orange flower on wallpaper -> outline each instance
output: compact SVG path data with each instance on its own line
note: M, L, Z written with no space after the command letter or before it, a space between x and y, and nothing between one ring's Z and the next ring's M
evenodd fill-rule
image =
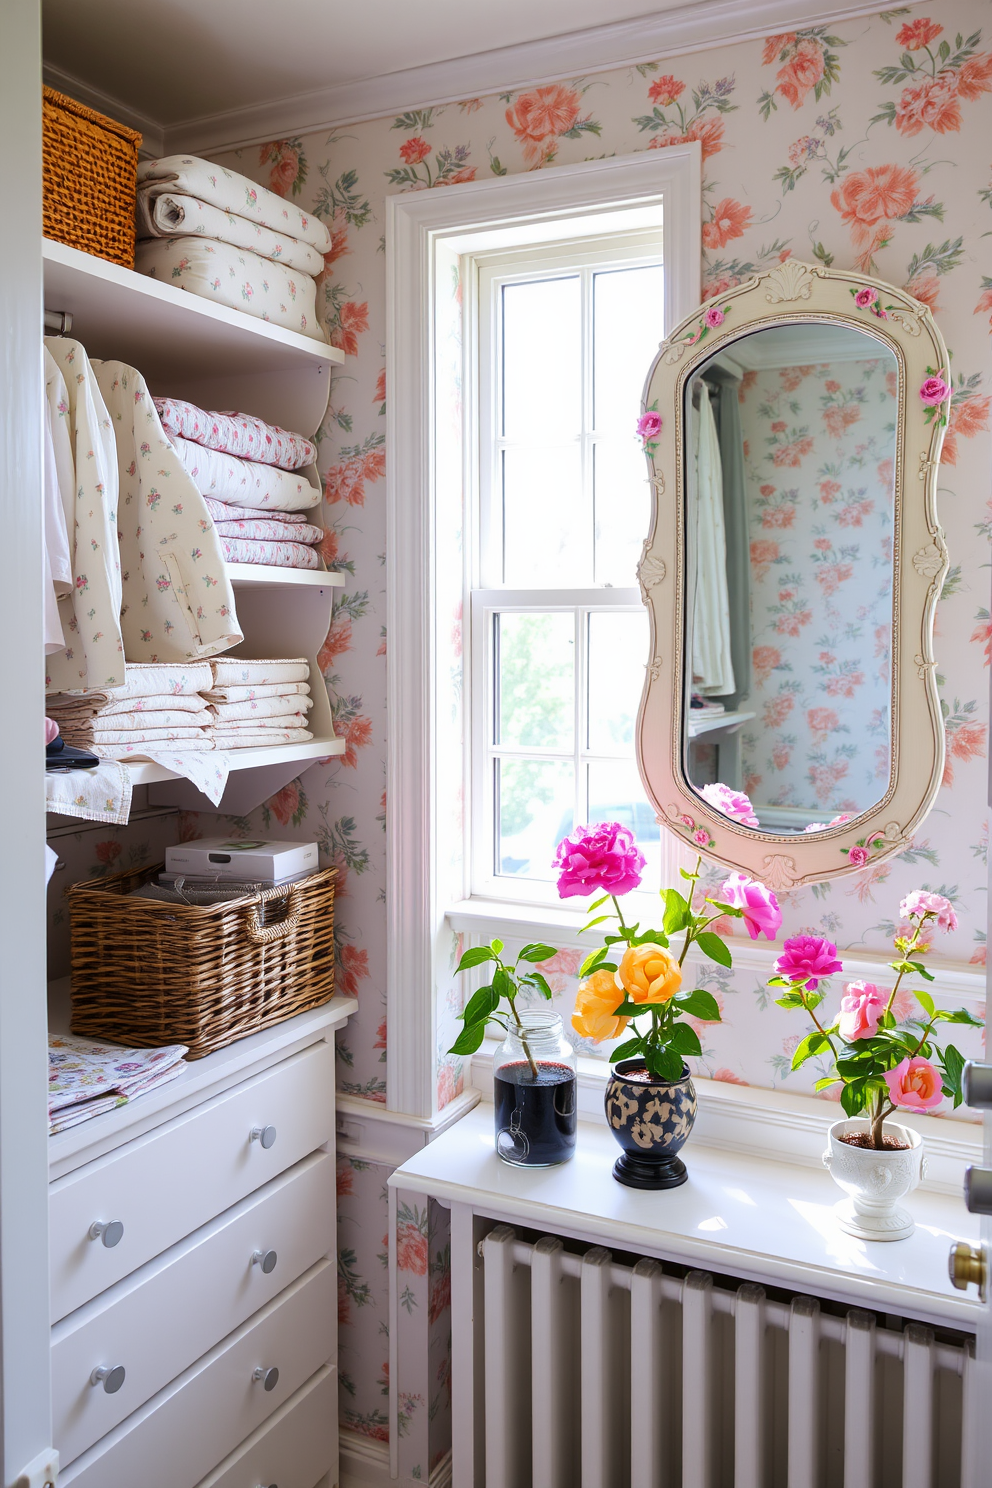
M796 33L781 33L766 38L762 55L762 65L771 65L785 51L795 43L797 39Z
M983 290L973 313L980 314L990 313L990 329L992 329L992 278L982 277Z
M903 49L898 65L877 69L874 75L884 84L905 84L897 102L888 99L870 122L887 122L908 138L928 129L937 134L959 132L962 126L961 101L971 102L992 89L992 54L976 51L981 33L977 32L966 40L958 34L953 47L947 37L934 49L933 44L943 33L943 27L929 18L920 18L900 27L895 40Z
M929 47L930 43L942 34L943 27L927 18L921 18L903 25L896 35L896 44L906 51L915 51Z
M752 217L752 209L733 199L725 198L714 208L712 219L702 225L702 242L706 248L722 248L732 239L742 236Z
M824 410L822 416L829 433L834 437L839 437L850 427L861 419L861 410L856 404L832 405Z
M990 427L991 396L968 396L963 398L956 398L952 403L941 456L941 464L956 466L959 453L959 438L972 438Z
M962 123L956 75L950 72L943 72L926 79L918 86L905 89L896 108L895 127L906 136L916 136L926 127L937 133L958 132Z
M523 147L524 159L538 167L554 160L558 140L564 136L573 136L585 131L599 135L602 127L589 118L580 119L581 96L577 89L561 84L551 84L522 93L505 112L506 121Z
M358 335L368 330L368 302L361 302L346 301L341 304L337 323L331 327L331 344L349 355L358 355Z
M922 274L913 278L903 286L906 292L929 307L932 312L939 309L938 301L940 288L939 279L933 274Z
M777 91L782 94L795 110L801 107L807 96L824 77L824 56L822 48L810 39L798 43L789 62L776 73Z
M270 190L283 197L299 195L307 176L307 165L301 139L296 138L268 142L259 147L259 164L272 163L268 184Z
M347 996L357 996L359 981L369 976L367 951L346 943L340 946L336 970L336 991Z
M811 452L814 442L812 436L804 436L794 440L775 449L772 457L773 463L776 467L794 468L799 467L803 458Z
M403 162L409 164L420 163L431 154L431 147L426 140L418 135L404 142L399 151L400 157Z
M760 580L766 576L771 565L777 561L780 555L780 548L777 542L766 539L753 539L750 544L750 558L752 571L755 577Z
M768 729L776 729L783 725L793 710L795 700L791 693L781 693L776 697L768 700L764 706L762 721L764 727Z
M772 111L777 110L779 97L788 103L794 111L800 109L812 93L817 102L831 91L832 84L840 79L840 58L834 49L847 45L839 36L828 34L828 27L818 26L797 32L779 34L766 39L762 55L762 65L769 66L778 63L774 90L762 92L758 99L759 111L764 119L768 119Z
M780 649L773 646L763 645L754 648L752 654L752 666L756 682L762 684L768 680L772 672L781 664L782 658Z
M979 614L979 622L970 638L973 643L979 643L983 645L985 666L989 667L992 656L992 619L987 611L981 610Z
M648 91L649 100L664 107L675 103L685 90L685 83L670 75L664 75L652 83Z
M919 180L917 173L909 167L890 164L852 173L831 194L831 202L845 224L849 225L854 246L862 250L858 258L858 267L867 268L876 252L890 240L892 223L908 216L919 204L916 199ZM932 208L932 199L924 205Z

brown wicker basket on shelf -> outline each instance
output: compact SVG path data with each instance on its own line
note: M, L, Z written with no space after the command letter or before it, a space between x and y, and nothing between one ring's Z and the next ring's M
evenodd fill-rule
M69 887L71 927L72 1032L141 1048L181 1042L189 1047L189 1059L197 1059L246 1036L331 1000L334 990L333 899L337 869L325 869L295 883L210 907L178 905L129 895L159 872L162 864Z
M45 236L129 268L134 266L136 175L141 134L45 86L43 93L43 215Z

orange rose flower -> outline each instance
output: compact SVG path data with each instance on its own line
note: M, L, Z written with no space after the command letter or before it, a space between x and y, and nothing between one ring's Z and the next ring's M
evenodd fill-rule
M615 1010L624 999L624 993L617 985L614 973L606 970L597 970L579 986L571 1026L583 1037L598 1042L619 1037L627 1026L628 1019L614 1016Z
M910 168L894 165L871 167L847 177L841 188L832 192L830 201L841 214L842 220L856 228L870 227L883 220L899 219L910 211L915 200L918 181L917 173Z
M804 39L797 44L790 60L776 73L777 89L796 110L801 106L808 94L823 78L825 67L822 48L813 39Z
M902 26L896 36L896 44L906 50L913 51L922 49L942 33L943 27L927 18L920 18Z
M535 142L564 134L575 125L579 114L579 96L574 90L558 84L538 88L519 96L514 106L507 109L505 115L507 122L519 139Z
M896 128L902 134L913 137L927 127L937 133L958 132L962 123L957 79L952 72L943 72L934 77L928 78L917 87L906 88L900 98L895 117Z
M621 960L617 975L629 997L634 1002L648 1004L668 1002L679 989L682 981L682 972L675 957L666 949L653 943L628 947Z
M702 240L705 247L712 248L722 248L732 239L742 236L751 219L753 209L727 197L715 207L712 221L702 224Z
M959 96L967 100L974 100L983 93L992 90L992 53L984 53L971 57L963 63L957 75L957 87Z

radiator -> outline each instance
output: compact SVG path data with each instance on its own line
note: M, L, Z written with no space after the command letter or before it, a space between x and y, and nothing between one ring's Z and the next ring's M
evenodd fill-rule
M632 1257L623 1265L602 1248L569 1247L557 1236L525 1241L509 1226L499 1224L481 1242L484 1339L485 1488L984 1488L963 1453L964 1423L976 1386L972 1339L898 1319L762 1287Z

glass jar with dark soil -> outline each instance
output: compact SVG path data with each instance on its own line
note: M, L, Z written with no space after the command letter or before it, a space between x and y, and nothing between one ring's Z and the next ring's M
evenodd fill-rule
M503 1161L517 1166L540 1167L556 1165L574 1156L577 1125L576 1096L576 1056L563 1031L561 1016L550 1012L521 1010L519 1025L511 1020L508 1034L493 1056L496 1152Z

